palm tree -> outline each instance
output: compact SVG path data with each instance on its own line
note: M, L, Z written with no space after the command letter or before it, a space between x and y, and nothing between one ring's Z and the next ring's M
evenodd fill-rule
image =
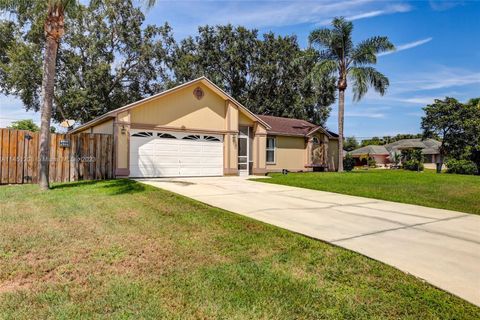
M341 156L343 152L343 142L345 90L347 89L347 82L350 81L353 85L354 101L359 101L367 92L370 86L382 95L386 92L389 82L388 78L371 66L377 62L377 54L395 49L394 45L385 37L376 36L363 41L356 45L353 44L352 37L353 23L342 17L332 19L332 29L326 28L322 28L312 31L309 37L310 45L318 46L321 60L316 66L314 72L321 76L338 76L337 82L338 96L338 127L339 141L338 150L339 158L337 167L339 172L343 172L343 160Z
M42 99L41 112L40 141L39 158L40 158L39 175L39 185L42 190L49 190L49 182L50 128L53 103L56 68L56 60L58 48L61 39L65 32L64 22L66 10L73 10L79 2L76 0L33 0L29 1L9 0L0 0L0 10L5 10L19 15L24 15L30 18L35 17L34 19L44 19L39 23L42 23L44 28L45 44L41 95ZM155 4L155 0L145 0L146 6L151 7ZM91 0L99 2L102 0Z

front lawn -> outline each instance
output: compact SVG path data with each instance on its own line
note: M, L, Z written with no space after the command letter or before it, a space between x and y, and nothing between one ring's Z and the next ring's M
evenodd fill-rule
M432 169L420 173L402 170L389 170L376 169L372 170L362 170L340 173L333 172L325 173L291 173L287 175L273 174L271 179L258 179L258 181L333 192L345 194L392 201L465 212L469 213L480 214L480 177L442 173L437 175Z
M193 318L210 319L399 319L480 319L480 309L460 299L386 265L349 251L203 204L175 194L128 180L61 184L46 193L39 192L37 185L0 186L0 319L13 319L167 318L184 319Z

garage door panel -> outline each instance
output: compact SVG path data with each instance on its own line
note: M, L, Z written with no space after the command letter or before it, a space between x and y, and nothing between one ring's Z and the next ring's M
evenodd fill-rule
M130 163L133 165L153 166L174 165L179 166L179 160L177 157L173 156L155 156L151 157L140 157L136 159L132 159Z
M130 176L135 177L164 177L187 176L219 176L223 175L223 136L215 135L208 136L188 133L168 133L177 139L161 138L163 132L151 131L152 136L132 136L130 140ZM214 141L217 139L221 141Z
M158 165L150 166L145 166L139 165L141 166L131 166L130 173L131 177L150 177L169 176L173 177L179 175L179 166L165 166L159 167Z

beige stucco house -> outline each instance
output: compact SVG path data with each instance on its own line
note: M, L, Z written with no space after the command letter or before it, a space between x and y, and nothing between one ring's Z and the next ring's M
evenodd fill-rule
M259 175L284 169L291 171L334 170L338 157L337 150L338 137L333 133L303 120L255 115L205 77L197 79L139 101L111 111L72 130L72 133L82 132L114 134L114 154L115 176L120 177L159 177L245 175L252 174Z

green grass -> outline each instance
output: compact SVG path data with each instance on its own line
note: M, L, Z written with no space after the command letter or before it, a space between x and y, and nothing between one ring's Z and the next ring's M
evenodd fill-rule
M35 185L0 186L0 319L113 319L167 318L172 319L369 319L479 319L479 308L393 268L355 253L234 214L202 204L187 198L128 180L58 184L54 189L42 194Z
M272 174L270 179L255 179L258 181L339 193L398 202L459 211L476 214L480 214L480 177L450 174L437 174L432 169L420 173L402 170L378 170L362 170L340 173L335 172L323 173L289 173L288 175Z

